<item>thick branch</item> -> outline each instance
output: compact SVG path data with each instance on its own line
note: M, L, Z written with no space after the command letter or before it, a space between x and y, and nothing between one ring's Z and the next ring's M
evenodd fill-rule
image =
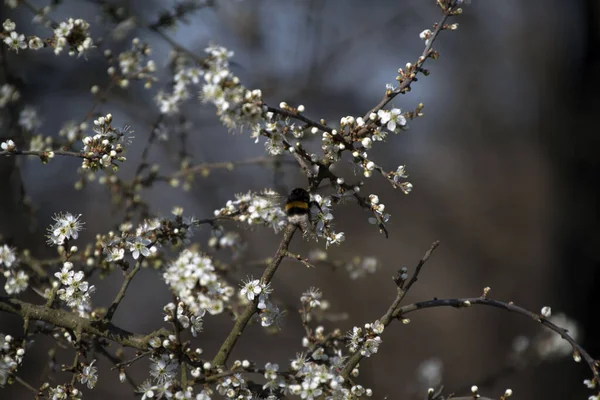
M93 335L98 338L104 338L118 343L125 347L129 347L144 351L148 349L150 339L157 336L166 336L171 333L167 330L162 328L147 335L141 335L126 331L110 323L101 323L84 318L65 310L48 308L40 305L36 305L15 299L6 297L0 297L0 311L6 312L20 316L24 319L42 321L60 328L64 328L75 332L79 331L85 334Z

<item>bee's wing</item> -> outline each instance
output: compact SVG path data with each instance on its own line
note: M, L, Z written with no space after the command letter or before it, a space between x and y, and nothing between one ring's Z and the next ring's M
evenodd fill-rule
M272 208L277 208L275 207L284 208L285 204L287 200L288 196L280 194L271 190L265 190L257 194L257 196L262 197L269 201L273 203Z

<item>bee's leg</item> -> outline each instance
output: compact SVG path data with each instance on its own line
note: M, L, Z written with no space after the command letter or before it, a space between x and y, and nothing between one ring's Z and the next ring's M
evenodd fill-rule
M306 221L305 227L301 228L303 229L303 238L307 241L309 241L313 239L318 242L318 239L316 233L316 221L308 220L310 221Z

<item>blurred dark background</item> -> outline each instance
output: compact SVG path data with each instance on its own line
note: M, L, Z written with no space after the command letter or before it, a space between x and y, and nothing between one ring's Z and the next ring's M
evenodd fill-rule
M580 340L594 357L600 357L600 332L595 320L599 303L594 293L600 283L598 214L599 204L598 66L600 7L594 0L473 1L455 21L460 25L456 32L443 32L435 46L442 56L427 65L432 75L420 78L408 95L396 98L392 104L406 110L423 101L425 117L410 122L410 129L377 146L369 154L389 170L405 163L415 190L407 197L375 175L364 189L378 194L392 216L387 240L367 221L368 215L354 204L337 208L338 228L348 235L344 244L330 249L331 258L351 260L354 255L375 256L381 261L379 272L362 280L351 281L345 273L324 268L308 269L287 261L274 280L275 293L285 303L296 307L300 294L311 286L321 287L334 312L348 312L349 320L324 326L346 329L375 320L384 313L396 294L391 277L400 266L413 267L434 240L442 241L407 301L480 295L484 287L491 286L491 297L514 302L536 312L546 305L578 322ZM211 41L235 51L233 69L248 88L261 88L266 101L275 105L282 101L306 105L308 116L333 122L346 115L360 116L377 103L399 67L416 60L424 45L417 35L441 18L434 1L318 1L220 1L189 16L186 23L164 33L199 56ZM535 336L543 328L529 320L493 309L473 308L468 310L438 309L412 314L410 325L393 324L384 332L381 352L361 364L360 384L374 389L377 398L417 398L419 364L436 356L443 364L443 383L450 394L488 380L481 393L496 398L510 386L518 398L573 399L590 395L581 382L591 374L569 357L533 364L498 378L517 335ZM0 159L0 233L19 249L28 248L38 257L53 255L42 236L55 211L82 213L87 226L80 243L115 227L119 216L111 213L110 199L103 186L91 184L83 192L73 189L79 160L59 157L43 167L38 159ZM161 80L149 91L136 82L127 90L115 89L97 112L112 113L117 124L131 124L136 134L120 176L131 177L158 111L152 96L168 82L167 60L171 47L158 34L144 28L175 1L111 1L137 16L137 27L120 42L109 35L114 27L92 0L65 1L51 15L52 19L83 18L90 22L94 38L102 36L115 53L127 49L135 35L151 44ZM57 57L48 49L36 52L2 53L3 64L18 81L23 103L37 108L43 120L40 133L55 136L66 120L80 120L93 104L90 87L107 83L105 60L97 48L85 58ZM183 206L186 214L207 217L237 192L280 186L288 190L307 182L295 166L276 173L268 167L249 166L198 177L190 193L162 185L145 192L155 212L165 215L176 205ZM181 110L191 124L188 150L197 162L235 161L263 155L263 144L254 144L247 132L231 134L218 123L213 107L192 99ZM156 273L144 270L135 280L115 319L124 328L145 333L162 325L162 306L172 299ZM256 325L247 330L232 358L285 363L301 350L302 327L292 306L280 334L271 338ZM279 239L267 228L241 231L249 243L246 259L253 260L273 254ZM84 393L87 399L126 396L131 388L117 384L117 373L101 358L98 389ZM45 378L43 364L49 341L42 338L28 353L19 375L37 387ZM196 340L209 359L232 324L227 317L206 318L205 332ZM179 168L176 135L152 149L151 159L169 173ZM31 23L32 15L24 6L12 11L3 6L0 17L15 20L18 32L48 37L50 32ZM109 304L123 279L118 273L96 284L95 305ZM0 315L0 332L20 332L21 321ZM295 237L293 251L303 254L325 244L306 243ZM140 361L132 374L139 383L147 376L148 362ZM25 192L35 205L35 221L21 203ZM17 385L2 390L10 399L25 395ZM195 240L205 247L207 233L201 229ZM11 123L6 115L0 136L5 138ZM238 278L260 274L258 270L242 270ZM72 355L66 351L58 360L70 364Z

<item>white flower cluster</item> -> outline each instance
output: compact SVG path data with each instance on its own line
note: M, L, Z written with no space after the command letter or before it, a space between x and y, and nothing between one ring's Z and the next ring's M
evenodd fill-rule
M399 187L406 195L412 191L413 186L410 182L402 181L400 179L406 179L408 176L404 165L400 165L396 171L389 172L386 177L393 183L394 187Z
M345 264L345 268L349 275L352 280L363 278L368 274L375 274L378 264L378 260L373 257L365 257L363 258L357 257L350 262Z
M167 354L163 354L157 357L152 357L152 361L150 369L150 374L158 384L163 384L167 382L172 382L175 378L177 374L179 367L179 363L177 359L173 359Z
M60 23L58 27L54 31L54 36L53 41L55 54L58 55L67 47L69 48L69 55L73 56L77 54L78 56L85 55L88 50L94 47L93 40L89 34L89 23L82 19L76 19L70 18L66 21Z
M18 294L25 291L28 287L29 276L23 271L16 268L18 261L16 251L12 248L5 244L5 245L0 246L0 271L6 279L6 282L4 288L7 294L12 295Z
M231 200L227 202L225 207L214 212L215 217L225 217L242 222L247 222L250 226L259 225L263 225L272 226L276 233L287 224L287 216L276 201L279 196L275 193L271 191L265 191L262 193L255 193L249 192L246 194L235 194L236 200Z
M305 309L310 310L316 308L321 308L322 306L321 302L323 295L321 291L317 288L311 287L310 289L302 294L300 299Z
M165 93L163 90L159 91L155 99L159 107L161 113L169 115L173 115L179 113L181 104L191 97L191 86L200 84L200 78L204 75L204 71L200 68L196 66L178 65L176 67L176 72L173 77L174 83L171 93Z
M18 53L19 50L29 48L33 50L38 50L44 46L43 41L39 37L33 36L29 38L29 43L23 34L20 34L15 31L16 25L11 19L7 19L2 23L3 31L0 35L0 37L4 37L4 43L12 50Z
M95 286L90 284L84 279L85 275L83 271L74 272L72 263L68 261L63 264L61 271L54 274L58 279L62 286L58 289L57 293L60 299L64 301L69 307L76 308L81 316L86 316L91 309L91 296L95 291Z
M76 215L67 212L65 213L57 213L52 217L55 222L47 229L48 233L47 237L48 239L48 244L62 246L66 240L78 238L79 231L83 229L84 222L78 221L82 214Z
M95 387L98 378L97 373L97 367L93 365L96 360L93 360L90 364L83 367L81 372L78 377L81 384L87 384L88 389L92 389Z
M163 384L152 385L148 380L138 387L137 391L142 394L141 400L169 398L180 399L193 399L193 387L181 388L175 387L172 381L169 381ZM196 396L196 400L210 400L210 397L201 397L203 392Z
M119 81L119 86L123 88L128 87L131 80L140 80L145 81L145 88L149 89L157 78L153 75L156 71L156 66L154 60L145 60L151 53L151 47L146 43L141 42L139 38L133 38L131 50L122 52L118 56L118 64L122 77ZM117 70L112 66L108 68L108 73L111 77L115 75ZM103 54L110 60L112 60L112 51L106 50Z
M202 317L206 310L212 315L221 314L234 292L234 289L230 286L217 274L211 258L206 255L190 250L184 250L175 261L168 266L163 274L163 278L177 297L186 306L186 315L198 317Z
M377 167L375 163L369 160L367 151L372 148L373 144L378 141L383 141L387 138L387 133L384 128L396 134L407 127L407 122L406 118L399 108L393 108L390 110L380 110L376 113L371 113L367 122L361 117L346 116L340 119L339 131L335 129L331 132L323 132L321 143L321 147L324 153L324 160L330 163L338 162L341 159L343 151L347 150L352 151L354 162L359 168L363 170L363 175L368 178ZM359 142L360 147L353 147L352 142ZM318 133L317 129L313 128L312 133Z
M10 152L15 151L16 151L16 146L15 142L11 139L9 139L0 143L0 148L4 151Z
M359 327L354 327L352 331L347 334L349 341L348 347L352 353L359 351L362 356L369 357L373 354L377 353L379 346L382 342L380 335L384 329L384 325L378 320L371 324L365 324L364 329Z
M227 399L251 399L254 397L242 375L238 373L228 377L219 382L217 386L217 391L223 396Z
M95 135L84 137L82 141L84 145L82 152L85 157L82 163L82 168L94 171L110 167L116 170L118 166L115 162L122 162L127 159L121 155L124 151L123 143L127 138L125 136L131 132L127 127L121 130L111 127L112 117L111 113L94 120L94 129Z
M210 55L207 62L208 68L204 70L204 84L201 96L205 102L212 102L217 108L217 112L225 126L232 127L251 126L252 136L258 142L261 136L266 136L265 149L269 155L280 155L286 151L293 152L299 151L286 138L301 138L307 133L315 135L322 131L321 145L323 152L323 157L313 154L308 154L311 163L324 163L328 166L340 160L344 151L352 151L353 163L361 169L365 177L371 177L374 171L380 172L395 187L401 188L407 194L413 189L411 183L400 181L407 176L402 165L397 171L388 173L368 158L368 150L372 147L374 142L386 140L387 132L397 133L407 128L407 114L395 107L389 110L381 109L370 114L367 120L350 116L341 118L339 130L321 131L318 127L309 125L298 126L281 113L270 111L263 105L261 91L248 91L229 70L229 59L233 53L222 47L212 46L206 50ZM382 212L383 205L375 205L371 208L376 214L375 222L381 227L389 219L389 215ZM328 244L339 243L344 240L343 232L339 234L318 230L318 234L322 234L328 238ZM283 101L279 106L283 112L298 115L306 110L302 105L295 108L291 107ZM322 213L320 220L322 229L331 213ZM167 103L162 103L165 109L177 108ZM177 101L184 96L185 90L176 96ZM230 207L235 212L235 207Z
M75 142L78 138L82 130L86 129L88 125L86 122L81 123L77 123L73 120L64 122L62 126L59 131L59 136L66 138L70 143Z
M385 207L384 203L380 203L379 197L375 194L371 194L368 198L370 205L371 209L376 216L377 217L370 217L368 221L372 224L378 224L380 220L384 222L388 221L390 217L390 214L384 213Z
M126 252L142 266L148 265L146 261L162 263L158 249L163 245L183 244L188 243L193 233L192 229L196 224L196 220L192 217L182 217L183 208L176 208L174 212L177 216L173 220L156 218L143 220L135 229L132 223L127 222L120 225L121 234L119 235L112 231L105 235L97 238L97 244L102 247L103 263L115 263L121 266L127 265L125 260Z
M22 362L25 350L19 346L11 335L0 334L0 387L4 387L6 384L9 377L16 372L18 367Z
M335 218L331 212L333 201L331 197L323 196L317 194L312 196L312 200L318 204L319 211L313 219L316 221L315 232L318 237L324 237L326 240L326 247L333 244L341 244L345 239L345 234L342 232L334 232L332 220Z
M34 131L42 125L42 122L40 118L36 109L32 107L26 106L21 111L19 115L19 119L18 123L24 130L29 131Z
M372 390L363 388L360 384L353 386L349 389L343 386L344 380L338 373L343 368L345 360L339 352L331 356L324 353L321 348L312 353L309 357L302 353L297 355L295 359L291 361L291 369L296 372L295 376L299 383L290 384L286 384L282 381L273 380L266 383L267 388L274 387L276 382L280 388L282 387L291 394L299 396L304 399L311 400L323 398L327 399L346 400L356 399L365 396L369 397L372 396Z
M240 82L239 78L229 70L229 59L233 56L232 52L221 46L210 46L205 51L210 55L206 61L207 66L204 72L204 83L201 90L200 96L203 102L213 103L217 109L217 114L225 126L232 128L256 124L263 113L262 102L262 94L260 90L247 90Z
M325 312L329 309L330 305L328 301L323 299L323 294L318 288L312 287L301 295L300 301L301 299L302 306L299 311L304 325L307 325L314 317L318 320L321 320L325 318ZM317 340L321 340L325 337L323 335L324 329L321 325L314 330L315 335L314 336ZM311 343L308 336L303 337L303 346L308 347Z
M52 150L53 138L45 135L39 134L31 137L29 144L29 151L44 152L50 155L50 153L54 154Z
M244 242L240 233L233 231L224 232L221 227L214 227L211 232L211 236L208 242L209 247L217 250L224 249L230 249L233 253L232 257L236 259L241 255L243 251L246 247L246 243Z
M150 350L155 352L151 357L150 372L152 380L147 380L137 388L137 392L142 394L142 399L159 399L163 398L184 399L194 399L194 390L192 386L182 387L177 383L177 379L180 366L178 358L173 355L174 348L178 346L176 335L170 335L166 338L154 337L149 341ZM196 400L210 400L210 396L203 397L205 392L203 391L196 396ZM196 368L191 371L191 375L195 377L200 376L201 368ZM196 352L202 352L198 348Z
M8 295L12 295L21 293L25 291L28 287L29 280L29 276L25 272L21 270L14 270L10 271L5 271L4 275L7 279L4 288Z
M17 88L13 85L6 83L0 87L0 108L4 108L7 104L15 102L20 99L20 93Z
M187 329L189 328L193 336L196 337L198 333L202 331L203 323L202 318L204 314L204 310L201 310L201 315L196 315L191 312L184 302L180 302L176 305L173 303L169 303L163 307L165 314L164 320L168 322L176 320L183 329Z
M249 277L242 283L239 295L249 301L257 301L258 315L261 321L262 326L266 327L274 325L278 326L280 321L284 314L278 307L269 300L269 295L273 292L270 283L265 284L260 280Z
M48 389L49 393L49 398L53 400L75 400L83 398L83 393L72 385L59 385L54 388L51 387Z
M255 143L258 143L261 136L267 136L264 146L267 153L272 156L284 154L285 150L284 138L285 138L284 132L295 132L294 136L298 135L299 130L295 124L288 124L287 121L283 121L278 118L271 112L267 112L265 115L265 121L261 124L253 124L252 129L251 138L255 138ZM291 147L290 151L294 149Z
M10 269L16 265L18 261L17 258L16 251L12 248L5 244L0 247L0 266L4 266L8 269Z

